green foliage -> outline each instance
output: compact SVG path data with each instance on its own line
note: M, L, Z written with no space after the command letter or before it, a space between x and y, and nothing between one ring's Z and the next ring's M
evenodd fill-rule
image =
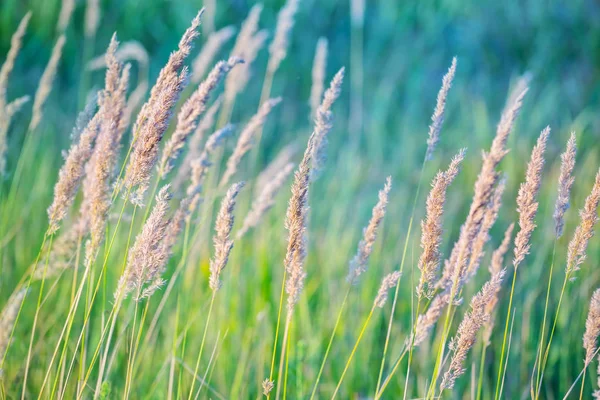
M273 94L284 98L264 132L255 165L248 158L237 177L251 181L285 144L295 143L302 152L312 126L308 118L312 60L318 36L329 39L327 81L344 64L349 75L335 109L326 172L311 186L307 282L295 313L290 337L287 397L301 399L310 393L344 295L346 271L386 175L394 180L388 211L365 277L351 293L321 379L318 399L332 394L384 274L399 267L426 142L427 129L441 79L455 54L458 58L457 75L449 97L440 146L425 169L395 315L388 358L396 359L411 328L411 298L418 279L419 235L428 183L461 147L469 148L462 170L450 190L445 212L443 250L447 257L466 214L481 163L480 150L489 148L510 84L523 73L532 73L531 89L508 145L511 150L500 167L508 176L503 206L479 274L462 293L466 303L488 278L489 253L500 243L505 228L516 219L515 200L535 138L546 124L552 127L532 251L520 268L513 301L516 313L504 392L508 399L528 393L542 321L553 239L553 215L560 154L572 129L578 134L577 174L563 239L558 240L549 315L553 318L560 291L568 244L599 165L600 97L600 3L591 0L498 2L493 0L367 1L364 30L351 24L349 1L302 0L288 55L274 77ZM148 77L151 85L200 4L193 1L102 0L101 26L93 42L83 37L84 1L77 2L59 71L40 129L26 141L30 106L14 119L8 136L7 175L0 185L0 304L4 304L37 255L47 227L46 211L75 119L89 92L103 86L103 71L89 71L86 62L104 52L114 31L121 41L138 40L150 54ZM256 399L269 372L287 240L283 223L289 192L287 184L270 212L257 228L236 242L214 306L198 375L209 382L202 387L201 398ZM181 239L164 276L167 282L181 262L186 266L163 305L164 289L137 306L130 300L124 303L112 343L110 372L101 386L100 398L118 398L125 390L130 340L139 331L131 328L134 313L147 315L133 373L130 398L166 398L169 393L187 398L211 297L208 281L212 228L219 193L214 191L190 232L189 257L183 260ZM541 398L561 398L582 370L582 339L590 294L599 286L598 238L593 238L578 279L567 286L544 379ZM0 4L0 55L8 51L11 34L28 9L34 13L8 89L8 99L34 94L55 39L60 0L3 0ZM126 255L130 223L125 218L120 227L86 328L83 305L76 314L63 365L72 370L65 397L75 396L78 378L87 371L114 302L113 294ZM37 398L83 271L80 267L45 283L26 391L28 398ZM390 314L390 305L375 312L341 388L340 398L373 397ZM1 380L0 396L18 399L40 287L34 282L21 312ZM424 396L435 360L441 326L432 340L415 351L407 388L405 362L387 389L383 398ZM244 123L256 112L269 52L262 50L255 64L250 85L237 99L231 121ZM494 396L504 322L498 320L483 370L482 399ZM243 0L218 3L215 26L240 25L252 3ZM478 374L482 347L479 341L467 360L468 371L446 397L467 398L476 388L469 374ZM362 130L355 136L350 103L359 92L356 76L363 76ZM272 31L282 0L267 0L260 25ZM40 398L63 389L56 360ZM82 304L89 304L102 269L101 261L91 270L92 282L85 286ZM236 229L249 208L253 190L242 191L236 213ZM595 366L589 368L584 395L597 388ZM454 334L467 305L460 306L450 332ZM506 281L498 316L506 315ZM23 163L20 184L13 187L18 162ZM143 212L138 212L131 231L138 232ZM80 334L87 353L74 352ZM133 65L133 81L147 72ZM153 336L145 336L160 308ZM91 367L90 387L94 388L97 370ZM198 53L207 35L201 36L192 56ZM356 43L361 36L364 41L362 59ZM107 234L113 234L117 220L111 219ZM119 198L111 213L117 213L122 203ZM83 243L75 259L83 258Z

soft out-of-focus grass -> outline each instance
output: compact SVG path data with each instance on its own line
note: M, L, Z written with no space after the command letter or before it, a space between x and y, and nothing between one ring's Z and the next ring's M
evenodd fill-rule
M505 228L516 218L515 198L533 142L546 123L552 127L532 253L523 264L515 292L516 319L504 393L512 397L527 395L540 327L552 244L552 218L559 165L556 161L572 129L577 132L579 151L573 195L564 236L559 242L551 304L554 310L563 276L567 244L578 221L576 211L581 208L599 164L598 149L600 74L600 26L594 23L600 16L600 6L592 1L512 2L446 0L431 3L384 0L367 4L364 37L364 130L357 143L349 139L349 79L335 108L335 128L330 136L329 159L324 175L312 186L306 287L294 317L290 354L288 397L301 398L310 392L343 295L347 266L386 175L395 179L388 212L367 273L351 296L319 388L324 398L332 392L384 272L389 272L399 264L426 139L427 126L440 81L454 54L459 58L458 71L448 104L447 119L435 158L425 169L424 189L438 168L443 168L460 147L469 147L463 170L451 188L446 208L444 247L447 254L468 209L473 183L481 165L480 149L488 149L510 82L525 71L533 75L531 90L508 146L511 150L501 166L508 177L501 217L492 232L492 245L497 245ZM219 332L222 340L209 385L228 398L255 398L260 391L260 383L268 374L286 242L283 218L289 191L285 188L275 207L257 229L236 244L215 307L201 371L202 376ZM64 58L37 137L36 151L24 168L23 183L12 202L1 200L0 299L2 305L37 253L46 225L45 209L50 202L56 173L82 98L83 42L83 2L79 2L69 28ZM342 65L350 66L350 25L348 1L302 1L289 53L276 75L272 92L285 99L264 131L259 166L266 164L285 143L296 142L302 149L312 125L308 122L311 61L318 36L329 38L328 77ZM121 40L140 40L151 56L150 83L154 80L200 3L196 2L113 0L102 2L102 21L94 46L94 56L103 52L114 30ZM581 339L589 297L600 281L596 267L600 248L595 238L588 249L588 258L576 281L568 286L546 372L542 398L562 397L582 367ZM33 93L52 47L60 1L4 0L0 5L0 54L6 54L12 32L28 8L34 14L9 87L9 98ZM210 237L203 235L194 244L185 279L175 283L180 302L179 331L188 323L185 363L192 367L199 347L210 295L207 286ZM157 338L139 353L132 392L138 396L164 399L167 389L168 364L175 326L177 297L172 294L161 317ZM28 384L32 398L40 386L68 309L72 271L65 273L42 307ZM340 397L373 395L389 316L389 308L378 310L356 355ZM35 285L20 319L4 372L6 396L20 396L19 386L39 285ZM411 270L419 256L419 228L415 224L400 292L389 357L394 360L410 328ZM250 85L237 100L232 121L245 121L256 109L268 54L264 50L258 58ZM415 351L409 395L424 393L438 347L425 345ZM8 177L3 183L3 194L8 190L28 122L28 107L14 122L9 134ZM498 320L484 370L484 399L493 395L503 322ZM218 2L216 27L240 23L253 3L241 1ZM115 396L123 391L127 355L123 342L108 378ZM118 255L110 259L105 304L109 307L121 263ZM272 30L281 1L266 1L261 26ZM94 308L89 341L96 344L102 319L100 303ZM395 398L403 393L405 366L387 390L386 397ZM469 371L457 384L454 396L467 399L472 387ZM464 298L468 300L486 278L487 256L478 278L467 287ZM86 71L89 86L102 87L102 72ZM247 212L250 192L241 193L238 221ZM423 216L425 191L421 192L415 222ZM478 343L467 362L477 365L481 347ZM159 291L150 303L150 317L163 294ZM116 242L114 254L123 254L125 238ZM175 252L167 277L180 260L180 252ZM251 168L243 169L238 177L252 179ZM190 374L182 372L184 388L190 383ZM507 309L503 296L499 316ZM588 379L587 392L596 383ZM118 322L117 332L126 328Z

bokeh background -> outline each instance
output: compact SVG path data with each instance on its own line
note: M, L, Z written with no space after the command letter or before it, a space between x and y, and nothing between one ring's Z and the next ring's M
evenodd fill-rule
M518 281L515 300L517 314L505 391L513 398L527 397L543 306L553 235L552 217L559 165L557 159L573 129L579 146L575 183L566 234L557 253L556 282L562 282L566 244L578 220L576 210L581 208L599 164L600 106L600 2L591 0L501 2L492 0L370 1L301 0L288 55L275 75L272 93L285 99L266 127L257 164L245 168L240 175L248 179L289 142L304 146L311 128L308 103L315 46L321 35L329 40L327 80L343 65L348 73L336 108L326 171L312 190L308 282L301 308L292 361L294 398L299 398L313 379L322 344L330 331L346 269L385 177L391 175L395 181L384 229L371 261L371 276L354 300L328 375L337 376L382 273L398 267L426 143L427 130L441 80L454 55L458 57L458 69L448 101L447 116L436 155L425 171L425 182L462 147L469 147L465 164L450 193L446 210L444 248L447 254L468 209L474 181L481 164L480 150L489 148L508 91L519 75L531 75L530 91L508 145L511 150L501 166L508 176L501 216L492 233L492 245L497 245L505 228L516 218L515 198L534 141L546 124L552 127L532 254L528 257ZM33 163L25 168L25 186L18 196L23 207L13 210L4 223L13 227L3 239L0 299L3 303L37 251L46 227L46 208L51 199L53 185L77 115L90 91L102 87L103 70L89 70L88 62L104 52L114 31L121 41L137 40L148 52L148 67L134 62L134 81L147 78L151 86L193 16L204 4L208 7L194 55L211 32L230 24L238 28L254 2L241 0L223 1L101 0L101 23L95 39L86 41L84 31L85 1L78 0L67 34L67 43L37 139L40 143ZM219 310L219 327L229 330L212 382L232 399L257 395L272 332L273 305L277 301L285 242L283 219L288 194L286 190L267 219L249 238L235 247L233 259L238 276L232 277L227 290L241 291L242 295ZM0 60L8 52L10 38L24 14L31 9L32 19L8 89L8 98L34 94L57 35L56 24L62 3L58 0L0 0ZM598 240L591 241L587 260L576 282L570 286L548 367L544 398L561 398L581 369L581 340L590 294L600 283ZM387 322L387 312L373 324L354 362L346 393L368 394L375 382ZM236 101L232 121L245 121L256 111L269 53L263 49L253 66L253 79ZM31 112L27 106L15 119L9 132L8 175L15 166ZM410 301L398 305L394 334L399 348L410 326ZM272 32L283 1L265 0L260 26ZM493 383L501 335L492 345L484 378ZM418 228L409 247L409 262L414 265L419 255ZM460 382L454 396L469 399L469 374ZM411 276L407 273L401 284L401 298L410 300ZM467 300L488 276L484 270L464 295ZM420 374L416 367L413 389L424 385L429 373ZM415 354L427 372L427 346ZM389 398L400 393L405 378L400 374ZM141 376L139 387L152 384L153 374ZM210 249L209 241L197 244L200 252ZM242 368L235 346L242 342ZM219 54L226 58L233 40ZM417 208L417 222L423 216L424 206ZM58 300L53 300L58 310L67 307ZM555 289L552 302L556 303L559 287ZM478 362L478 347L471 361Z

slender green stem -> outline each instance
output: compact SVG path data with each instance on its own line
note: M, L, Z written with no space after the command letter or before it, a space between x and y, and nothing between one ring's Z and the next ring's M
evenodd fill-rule
M33 343L38 319L41 307L40 307L43 296L43 293L47 269L49 261L49 257L52 246L54 236L55 235L51 234L45 262L44 264L44 268L39 295L38 294L38 299L32 327L31 330L28 352L25 366L25 370L22 385L22 390L21 399L24 400L26 393L26 386L32 353L33 347Z
M412 333L410 338L409 351L409 357L407 365L407 373L405 378L404 391L404 395L403 399L405 400L408 392L408 383L410 374L414 344L414 340L416 333L416 331L418 316L420 313L420 306L422 297L421 294L418 294L416 319L411 309L412 329ZM411 294L411 307L414 298ZM414 287L413 283L410 287Z
M281 321L283 303L285 291L285 284L287 273L286 269L284 271L282 283L279 302L277 319L275 335L273 346L272 356L269 377L269 381L273 381L273 376L275 364L276 354ZM267 395L267 399L269 399L270 395Z
M541 374L542 352L544 348L545 334L548 307L549 305L549 300L553 275L553 270L555 261L555 257L557 244L557 240L556 237L554 241L553 250L551 264L548 281L547 288L545 303L542 326L540 336L540 342L538 347L537 360L537 366L538 364L537 372L535 388L535 399L539 398L538 397L537 388L539 383Z
M290 346L291 340L288 340L286 346L285 368L284 378L283 399L284 400L286 400L287 394L288 371L289 369L289 362Z
M506 344L508 336L508 331L511 318L512 305L516 280L517 276L517 268L514 268L513 278L509 297L509 301L506 318L505 319L505 326L502 346L501 351L500 361L496 385L495 396L495 400L498 400L500 393L500 389L503 372L503 367L502 363L504 359L504 355L506 350ZM508 360L508 353L507 358Z
M327 346L326 351L321 364L311 396L310 400L314 399L316 394L318 385L332 345L335 336L344 310L348 299L351 288L350 285L347 290L337 316L336 321Z
M215 298L216 296L216 291L213 291L211 298L209 309L206 321L203 335L200 348L196 362L194 371L193 375L194 379L192 380L192 384L189 393L188 400L192 400L191 399L194 393L194 388L196 379L194 378L197 376L200 363L206 338L211 316Z
M331 398L332 400L335 398L339 391L344 378L349 368L351 362L357 350L359 344L365 332L369 322L372 317L375 310L375 304L371 309L369 314L364 322L358 337L343 370L341 377L340 377L335 390Z
M410 240L416 207L419 196L426 163L426 158L424 158L419 176L419 179L416 192L413 201L411 215L403 249L400 267L400 273L403 272L408 247ZM394 320L394 316L399 293L400 282L398 282L395 289L386 336L378 379L377 389L379 389L379 382L381 381L382 377L390 341L392 328Z
M381 385L380 389L379 390L376 394L374 399L377 400L381 397L384 391L391 381L392 376L396 373L397 370L408 351L409 350L405 347L403 351L393 365L393 367L388 375Z
M482 346L481 356L480 360L479 373L478 379L477 394L476 400L480 400L481 398L482 391L483 385L483 373L485 364L487 345L487 343L483 343Z
M561 291L555 315L552 326L551 332L546 349L544 353L542 364L540 365L541 371L540 379L537 390L538 396L540 392L545 370L545 368L548 358L558 319L561 306L567 284L570 278L570 274L566 272Z
M426 398L434 398L437 381L442 364L445 346L447 338L448 337L451 324L451 320L453 315L453 307L455 295L458 283L458 273L454 279L450 294L450 298L447 311L441 338L434 367L431 378L431 382L428 390L428 394ZM461 255L457 259L461 259L462 255Z
M580 392L579 400L582 400L583 396L584 389L585 385L586 376L587 364L586 365L584 368L582 379L581 387Z
M283 367L285 359L288 339L289 337L289 331L291 323L293 309L288 309L284 331L282 346L282 350L280 355L279 370L278 376L280 381L283 374ZM281 384L277 384L276 396L276 400L279 400L282 386Z
M22 277L16 286L13 293L17 293L21 288L25 280L25 279L29 278L27 282L26 291L25 295L20 305L10 334L8 340L8 345L0 361L0 367L2 367L4 363L10 347L14 334L16 328L26 299L27 292L29 289L33 280L34 274L41 257L43 253L44 247L48 236L46 233L43 238L42 243L39 250L35 260L31 267L29 269Z

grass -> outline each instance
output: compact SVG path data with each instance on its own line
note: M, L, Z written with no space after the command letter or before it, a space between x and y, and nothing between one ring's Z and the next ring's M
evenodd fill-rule
M600 281L596 267L600 246L597 236L591 239L585 260L573 283L565 279L567 249L600 162L596 136L599 125L600 59L596 57L600 30L593 21L600 7L588 1L508 4L443 0L434 5L384 0L366 6L363 23L351 20L349 2L304 0L300 4L287 55L275 73L267 72L268 50L259 52L248 87L235 98L228 121L239 125L208 173L204 204L185 227L162 276L167 283L151 297L140 302L112 298L129 251L154 205L149 192L142 210L115 196L106 230L106 241L88 271L84 268L85 237L72 255L71 266L59 275L32 281L17 319L0 380L0 398L92 398L94 393L103 398L261 398L264 379L272 377L276 386L269 398L421 397L440 394L439 385L452 353L447 346L469 308L469 301L490 277L486 267L507 226L518 219L515 200L536 136L545 125L551 126L531 252L522 263L510 297L513 272L509 266L500 295L490 346L482 346L480 333L465 362L467 370L452 389L441 392L442 398L491 398L498 391L507 398L533 392L537 398L561 398L567 393L587 399L596 388L596 360L584 372L582 340L590 298ZM58 239L47 235L47 210L74 122L88 93L104 87L104 72L85 69L85 61L102 54L115 30L122 41L138 40L150 54L149 68L132 63L132 87L146 73L152 86L199 4L102 0L102 22L92 41L83 37L85 2L77 2L57 75L38 129L28 133L32 100L13 119L8 135L7 169L0 191L0 310L18 286L26 285L31 264L52 265L47 252ZM287 242L284 224L291 179L281 189L274 205L255 228L234 243L216 300L208 285L217 207L226 190L216 187L241 130L267 97L283 97L259 131L260 145L247 153L230 182L247 181L235 208L234 238L256 195L255 178L287 143L299 147L293 161L298 163L313 127L309 104L312 65L317 39L322 36L329 40L325 86L343 65L349 74L334 109L324 172L310 184L307 236L306 281L290 322L282 358L285 309L279 313ZM447 191L441 252L447 259L470 206L474 183L481 166L480 149L489 149L509 88L524 71L532 74L530 90L507 145L510 151L499 167L507 178L503 204L478 274L462 288L463 304L445 310L429 338L419 347L405 346L419 309L426 309L429 301L412 301L419 277L420 237L428 184L460 148L469 147L459 175ZM0 3L0 52L2 61L10 46L10 36L28 9L32 18L8 86L7 99L34 94L55 41L60 1L7 0ZM382 183L389 174L394 181L387 210L373 247L368 270L350 291L345 278ZM578 150L574 184L563 237L555 241L553 216L561 154L571 129L576 132ZM432 159L423 165L429 121L441 80L455 54L458 58L457 74L448 98L445 123ZM218 2L214 26L240 25L252 4ZM383 310L373 310L373 302L383 276L401 267L404 274ZM259 27L273 31L283 0L265 0ZM81 192L56 236L69 229L83 200ZM123 142L117 174L129 157L130 125ZM206 38L202 33L188 62L199 53ZM219 60L227 57L235 38L219 52ZM175 193L170 204L174 212L184 193ZM175 110L193 91L188 86ZM159 149L174 130L174 118Z

